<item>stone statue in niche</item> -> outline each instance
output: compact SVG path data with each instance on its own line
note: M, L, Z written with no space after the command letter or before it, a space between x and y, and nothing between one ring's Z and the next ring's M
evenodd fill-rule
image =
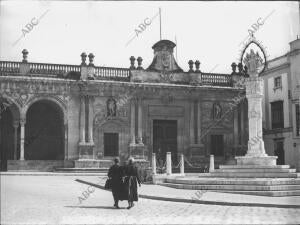
M115 117L116 115L116 101L113 99L111 98L107 100L107 116L110 117Z
M250 53L251 54L247 53L246 56L243 61L248 68L250 73L251 72L253 73L257 72L257 69L263 65L263 60L261 56L260 56L258 52L255 53L253 49L252 50L251 48Z
M222 110L222 109L219 103L214 103L213 106L213 119L219 119L221 118Z

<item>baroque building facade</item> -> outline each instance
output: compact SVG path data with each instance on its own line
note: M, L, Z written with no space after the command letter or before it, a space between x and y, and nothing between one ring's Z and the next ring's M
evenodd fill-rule
M124 161L131 155L140 161L151 162L152 153L158 153L163 160L167 151L171 153L174 164L179 163L180 153L184 155L191 165L208 164L210 154L215 155L216 164L231 163L235 155L244 155L247 149L248 131L247 105L244 87L238 85L237 80L248 72L240 65L232 64L232 73L227 74L205 73L200 70L200 61L189 61L189 71L184 72L177 63L173 55L174 43L168 40L162 40L153 45L154 59L147 69L142 68L142 57L130 57L130 68L98 67L94 65L94 54L81 54L81 65L69 65L32 63L27 60L28 50L23 50L23 62L0 61L0 95L1 99L0 140L2 168L10 170L32 168L42 170L51 170L55 167L101 167L101 162L110 161L118 155Z

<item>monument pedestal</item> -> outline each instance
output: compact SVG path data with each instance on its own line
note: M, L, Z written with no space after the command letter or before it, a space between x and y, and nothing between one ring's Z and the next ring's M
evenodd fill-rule
M250 156L238 156L240 157L235 157L236 161L237 161L237 165L253 165L270 166L276 166L276 164L277 156L256 156L258 157Z

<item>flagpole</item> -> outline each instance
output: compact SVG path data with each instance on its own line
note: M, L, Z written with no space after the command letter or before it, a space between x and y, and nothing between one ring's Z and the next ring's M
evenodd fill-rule
M160 24L160 41L162 39L161 30L161 8L159 8L159 12Z

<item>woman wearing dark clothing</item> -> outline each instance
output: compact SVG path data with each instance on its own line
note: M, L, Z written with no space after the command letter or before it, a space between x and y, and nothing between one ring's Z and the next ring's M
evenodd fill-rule
M130 205L126 208L128 209L132 208L134 206L133 201L138 201L138 194L137 189L137 185L138 183L140 187L141 186L141 182L139 178L138 173L137 167L132 163L134 163L134 159L132 158L130 158L128 162L128 164L125 168L125 189L128 199L128 205Z
M119 166L119 159L117 158L114 159L115 164L111 166L108 172L108 177L112 179L112 192L114 200L114 207L119 209L119 208L118 204L119 200L124 200L126 199L122 199L122 194L124 191L123 185L123 181L122 179L124 175L124 173L123 169Z

